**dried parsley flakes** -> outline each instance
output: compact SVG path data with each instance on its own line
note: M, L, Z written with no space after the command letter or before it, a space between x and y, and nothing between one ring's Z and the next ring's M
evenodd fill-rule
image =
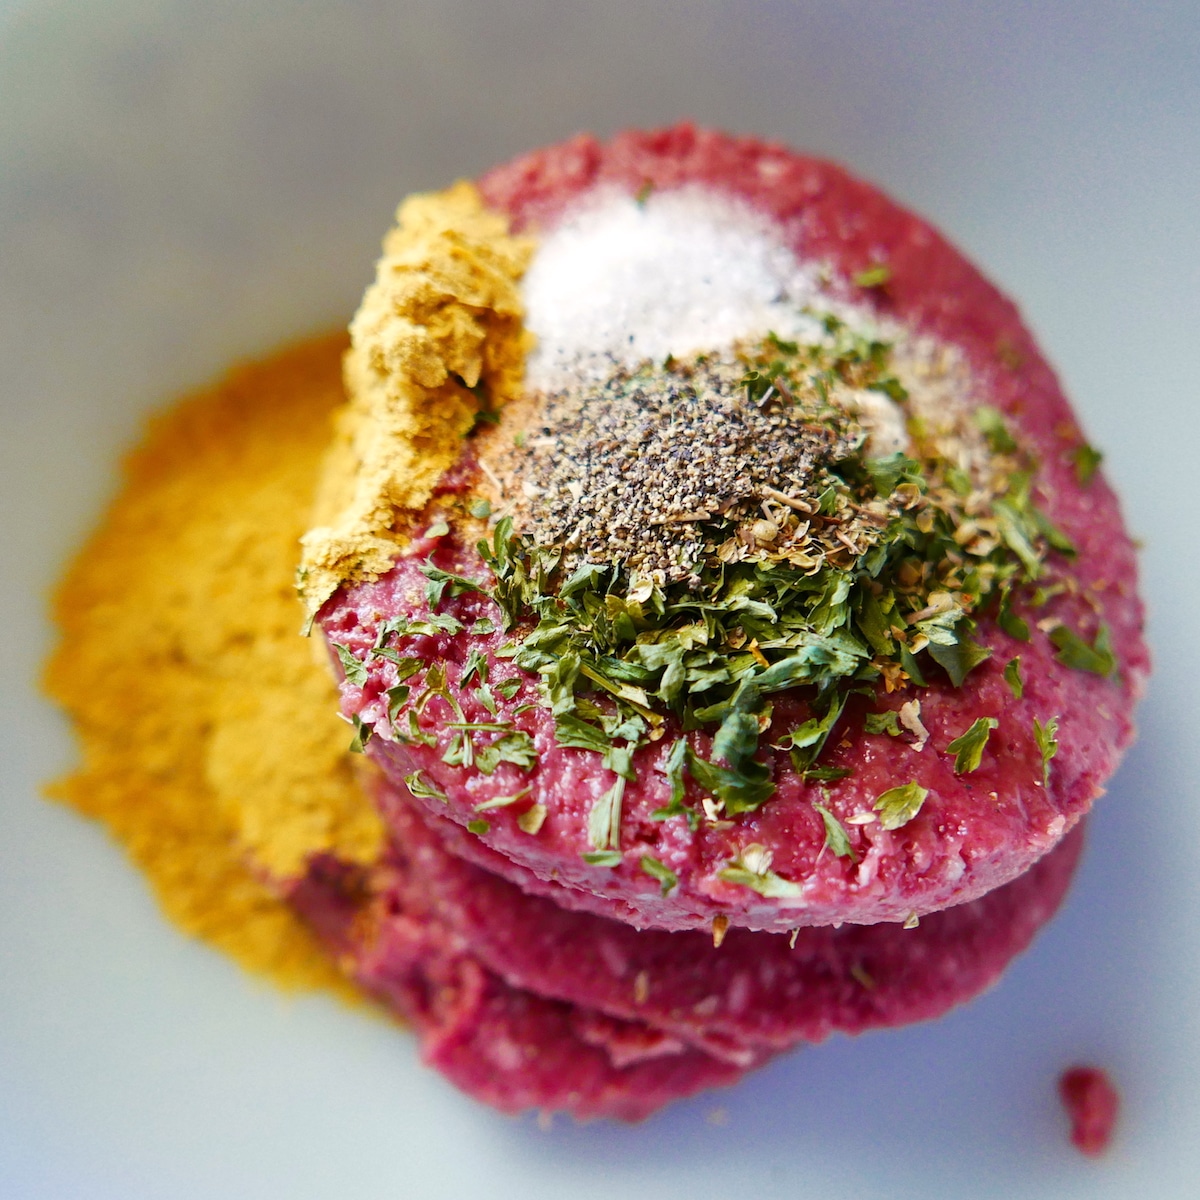
M757 809L775 790L770 767L757 757L776 691L804 689L811 715L772 743L791 752L797 771L811 773L851 690L924 684L935 663L956 687L992 653L973 637L977 612L993 604L1006 631L1028 639L1029 627L1011 611L1012 589L1041 578L1045 556L1070 547L1032 503L1030 465L996 409L964 410L956 433L910 414L908 451L873 457L854 396L880 393L905 413L911 398L892 372L891 348L826 317L825 338L812 346L769 337L733 363L712 356L619 372L592 393L554 398L540 417L542 432L510 466L513 493L479 550L496 578L491 594L502 609L504 627L517 633L507 652L516 667L540 678L542 697L555 716L557 743L600 754L606 766L628 779L632 752L671 714L687 729L709 730L713 747L707 757L685 742L671 752L671 800L656 817L694 816L684 803L686 776L728 816ZM868 729L899 733L895 712L868 717ZM593 811L593 827L608 829L607 802ZM463 586L441 572L430 582Z
M1058 717L1051 717L1043 724L1037 718L1033 718L1033 729L1035 741L1041 756L1043 773L1042 782L1044 786L1048 786L1050 771L1050 763L1057 753L1059 747L1057 739L1058 725Z
M981 764L983 751L986 746L992 730L998 727L999 723L997 719L992 717L980 717L963 733L947 745L947 752L955 755L954 770L956 774L970 773L978 769Z
M877 797L874 806L875 810L880 814L880 824L884 830L890 831L903 827L918 814L928 794L928 790L913 781L906 784L889 789Z

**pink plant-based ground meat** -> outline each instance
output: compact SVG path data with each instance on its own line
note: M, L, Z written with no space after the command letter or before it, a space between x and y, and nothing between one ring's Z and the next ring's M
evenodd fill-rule
M535 892L553 886L560 905L612 915L639 927L678 930L708 928L715 918L752 930L785 931L804 926L903 921L977 899L1023 874L1069 832L1100 793L1132 736L1131 711L1148 667L1133 552L1113 494L1101 476L1079 470L1082 436L1061 390L1012 306L932 227L837 167L750 139L736 139L683 126L660 134L626 134L605 145L584 137L534 154L485 176L480 189L517 227L544 232L599 186L664 193L687 183L733 196L768 217L797 259L822 266L829 294L874 309L881 318L955 348L972 372L975 397L997 411L1037 468L1032 495L1076 553L1047 560L1036 602L1014 591L1011 611L1028 625L1029 641L1000 629L993 606L978 616L978 643L992 653L956 687L935 667L918 690L875 684L850 697L820 762L844 778L814 780L794 770L787 751L771 743L813 715L803 688L779 692L756 760L770 768L775 793L757 809L720 821L653 817L669 803L666 754L682 732L668 715L661 739L637 747L619 815L619 861L595 865L583 857L596 848L592 809L613 778L591 751L560 744L536 676L517 669L503 652L508 634L470 632L483 617L499 626L499 608L478 591L443 595L435 611L462 624L460 631L405 634L391 641L394 652L444 666L446 692L389 713L388 691L398 683L394 662L372 654L385 620L430 618L425 571L430 565L489 585L492 577L463 532L418 539L384 578L337 593L319 613L322 632L363 664L362 681L341 683L343 711L373 733L366 750L394 782L419 777L418 800L434 817L473 827L492 870ZM525 765L502 761L490 771L448 761L455 723L500 724L531 737L537 760ZM1066 665L1053 632L1068 626L1087 647L1107 637L1116 667L1108 674ZM888 829L872 816L880 796L902 784L923 790L925 803L902 827ZM473 651L484 656L492 683L513 681L492 713L459 681ZM996 721L977 767L963 772L948 746L982 718ZM877 723L918 694L924 735ZM779 888L746 886L727 876L747 855ZM850 847L840 855L829 851L827 826L815 803L840 822ZM704 728L685 734L697 756L713 756L713 733ZM444 494L472 489L469 449ZM856 274L886 262L886 286L857 286ZM688 778L685 804L698 813L705 790ZM644 868L650 858L675 880L668 890ZM545 817L533 834L523 816L539 806ZM1038 735L1056 729L1052 760ZM427 681L420 672L408 680L415 698ZM1019 655L1019 688L1005 671ZM519 797L507 806L479 808L507 796Z
M683 818L658 822L649 815L668 801L661 749L649 745L634 762L639 777L624 789L623 864L614 871L585 864L589 807L608 781L596 771L594 755L555 743L553 716L537 703L536 683L494 656L489 659L493 679L519 678L521 688L490 715L466 688L456 695L467 721L484 722L506 717L533 737L538 757L532 772L502 763L491 775L443 763L454 716L440 697L428 703L418 722L437 741L432 747L373 738L367 750L397 783L418 770L444 792L448 800L424 799L431 812L466 824L479 816L477 805L529 788L522 803L487 811L489 830L479 839L498 854L491 865L526 887L549 880L564 886L560 902L622 917L640 926L673 929L706 928L718 912L746 927L784 931L801 925L900 920L978 897L1018 876L1061 838L1097 797L1130 731L1124 687L1060 666L1048 641L1017 643L993 629L997 652L958 689L934 683L922 697L922 720L932 735L924 752L915 755L900 738L864 732L860 709L850 705L843 719L844 741L827 758L832 767L853 766L855 775L824 788L841 819L870 809L875 797L897 782L897 769L929 789L930 798L914 822L895 832L848 824L860 861L856 864L823 851L824 828L811 803L824 790L795 777L784 753L775 753L778 790L767 805L735 828L691 831ZM385 579L337 596L322 614L326 636L364 655L376 639L380 614L427 612L418 558L402 560ZM718 874L746 843L766 844L774 853L773 869L785 878L807 880L805 906L780 908L749 890L720 881ZM403 653L445 662L450 686L472 648L501 644L502 634L407 637ZM987 760L971 776L955 776L952 756L937 753L982 715L1000 720ZM343 682L344 710L382 725L392 674L386 660L376 659L362 688ZM1060 744L1050 788L1045 788L1031 721L1060 714ZM474 592L442 603L441 610L469 627L495 607ZM677 875L680 884L668 897L638 866L643 854L654 855ZM1023 699L1017 701L1003 678L1003 663L1020 653L1026 682ZM517 817L538 802L548 809L537 836L522 831ZM797 723L806 715L802 700L776 704L776 719L785 721L791 704ZM431 562L465 573L460 555L433 552ZM1137 643L1137 606L1128 606L1123 631ZM879 697L877 707L898 707L898 698Z
M394 791L380 795L380 806L405 846L422 845L439 916L469 943L474 953L511 984L600 1009L610 1016L648 1021L717 1052L756 1045L784 1048L798 1041L818 1042L833 1032L850 1033L930 1019L987 988L1057 909L1073 874L1082 843L1082 830L1075 832L1016 881L973 902L932 914L911 930L892 924L807 927L787 936L731 929L718 949L705 932L638 931L626 923L569 910L548 897L532 896L449 851L466 842L444 818L431 829L417 827L409 799Z
M614 1018L596 1009L555 999L511 984L479 959L461 933L443 921L432 902L441 881L429 872L429 861L445 858L427 836L389 856L367 878L362 870L324 856L312 860L308 873L289 887L289 900L343 964L352 979L412 1027L420 1040L423 1060L467 1094L502 1111L516 1114L531 1108L568 1113L579 1119L609 1118L637 1122L671 1102L706 1089L731 1084L770 1056L766 1049L733 1060L711 1054L643 1021Z
M364 869L319 856L289 895L355 980L416 1027L425 1059L468 1093L509 1112L531 1107L636 1120L675 1098L730 1081L793 1044L933 1018L989 987L1059 906L1079 857L1083 819L1133 737L1132 711L1148 669L1133 550L1115 501L1054 377L1012 305L928 224L836 166L769 144L681 126L658 133L575 139L497 168L478 183L485 201L535 242L522 293L533 338L522 399L481 418L385 575L339 589L316 615L340 679L342 712L381 774L373 793L390 838L380 861ZM1103 1144L1115 1109L1093 1077L1062 1086L1081 1149Z
M405 797L383 783L375 791L395 833L389 853L369 872L321 857L291 890L291 900L363 986L417 1028L425 1060L471 1094L508 1112L534 1107L593 1117L641 1118L669 1101L724 1083L797 1042L933 1018L989 986L1059 905L1078 859L1082 831L1075 832L1020 879L978 901L933 915L912 930L889 924L802 929L795 938L733 929L719 950L701 933L640 932L622 923L559 908L450 853Z

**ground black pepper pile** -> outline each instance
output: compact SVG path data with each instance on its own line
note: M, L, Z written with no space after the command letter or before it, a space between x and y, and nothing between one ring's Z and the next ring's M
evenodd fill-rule
M753 399L745 384L746 366L738 361L703 360L619 371L602 383L581 385L548 396L536 423L527 431L520 456L510 460L519 476L505 487L515 496L515 524L542 546L561 546L567 570L583 561L611 564L664 583L687 580L718 548L703 524L721 518L745 529L744 537L770 543L776 530L761 506L765 499L784 493L815 511L825 482L823 466L847 457L863 439L861 427L840 413L816 421L813 406L772 390Z

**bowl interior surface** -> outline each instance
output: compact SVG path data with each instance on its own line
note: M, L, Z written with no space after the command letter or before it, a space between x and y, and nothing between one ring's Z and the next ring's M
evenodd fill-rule
M1197 924L1197 659L1193 447L1200 442L1195 295L1200 294L1198 11L1192 6L1063 3L1052 10L926 4L902 10L846 4L413 0L406 3L25 3L0 4L0 593L4 601L0 800L0 1195L19 1197L522 1197L885 1196L1186 1197L1200 1178L1200 928ZM38 798L38 785L73 761L65 723L36 692L38 666L50 643L47 591L115 487L117 462L146 413L240 359L349 320L397 201L573 132L666 124L685 116L835 157L933 219L1018 301L1057 366L1140 536L1157 671L1140 712L1141 738L1095 811L1085 863L1066 909L990 995L932 1025L831 1043L783 1058L733 1090L681 1103L638 1127L506 1119L474 1105L419 1065L412 1038L383 1021L323 998L278 995L165 924L141 880L101 831ZM1053 1082L1074 1061L1106 1066L1123 1093L1123 1118L1110 1156L1094 1165L1069 1148Z

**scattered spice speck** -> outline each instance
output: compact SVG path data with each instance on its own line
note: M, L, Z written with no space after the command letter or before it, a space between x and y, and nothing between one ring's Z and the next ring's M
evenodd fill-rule
M857 273L853 280L856 286L866 289L880 288L885 286L891 281L892 273L890 266L883 264L876 264Z

